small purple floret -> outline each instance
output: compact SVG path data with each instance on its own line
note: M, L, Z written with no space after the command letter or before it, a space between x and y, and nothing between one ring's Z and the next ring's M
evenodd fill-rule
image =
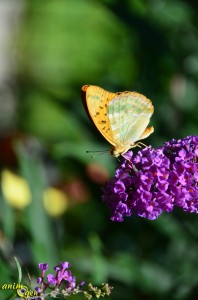
M121 222L127 217L133 215L137 215L152 220L157 219L162 212L171 212L175 206L181 207L185 212L192 213L190 212L198 213L198 136L190 136L183 139L167 142L161 147L154 149L150 146L141 150L135 155L130 151L123 155L124 159L119 168L116 169L115 176L104 186L102 200L109 206L111 213L111 220Z
M35 287L35 290L39 293L41 293L42 289L39 287Z
M69 262L60 262L60 264L59 265L54 267L54 270L57 271L63 271L71 266Z
M44 271L48 270L48 264L46 263L39 263L38 266L40 270Z
M48 274L47 276L47 280L49 284L51 284L55 286L57 284L57 280L55 276L52 274Z
M70 267L71 266L69 262L60 262L60 264L63 270L64 270Z
M37 279L37 283L40 284L43 282L43 279L44 278L40 277Z

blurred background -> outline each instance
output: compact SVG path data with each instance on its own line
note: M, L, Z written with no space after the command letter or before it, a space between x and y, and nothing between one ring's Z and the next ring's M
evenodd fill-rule
M78 282L85 280L97 285L107 281L115 287L109 299L198 299L198 216L183 213L179 210L169 214L162 214L158 220L150 221L137 217L128 218L122 223L111 223L108 209L101 201L102 187L114 174L115 169L119 162L114 158L106 154L92 158L84 151L110 149L110 146L91 124L83 108L80 95L81 87L85 84L94 84L113 92L128 90L140 92L152 100L155 110L151 123L155 128L155 132L145 142L156 147L168 140L198 134L198 31L197 2L192 0L187 1L177 0L94 0L50 0L46 1L30 0L0 0L0 156L1 178L0 213L0 284L17 282L17 271L13 257L17 256L23 269L24 279L30 274L32 279L39 275L37 268L38 262L48 262L51 268L61 260L70 262ZM6 292L0 291L3 300Z

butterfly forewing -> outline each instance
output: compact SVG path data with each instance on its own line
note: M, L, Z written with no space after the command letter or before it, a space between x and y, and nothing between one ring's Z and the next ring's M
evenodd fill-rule
M108 92L101 88L96 86L84 86L82 89L86 94L85 104L87 108L90 119L92 120L97 128L106 139L113 145L115 145L109 123L109 118L107 112L107 106L108 102L117 94Z
M153 108L151 101L144 96L138 93L134 92L125 92L117 94L108 104L107 109L107 114L109 118L109 122L114 140L117 145L122 144L132 144L138 140L141 136L147 126L149 122L154 109Z

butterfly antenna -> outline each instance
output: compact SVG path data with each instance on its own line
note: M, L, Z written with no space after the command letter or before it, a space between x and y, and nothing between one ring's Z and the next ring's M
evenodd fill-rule
M86 153L97 153L97 155L94 155L90 157L93 158L97 156L102 155L109 152L109 150L96 150L90 151L86 150Z

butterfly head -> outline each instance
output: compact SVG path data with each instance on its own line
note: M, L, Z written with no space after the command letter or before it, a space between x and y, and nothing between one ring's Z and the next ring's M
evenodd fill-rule
M116 148L115 150L115 147L111 149L110 154L115 157L121 156L120 155L120 154L117 150Z
M120 146L115 146L111 149L110 154L115 157L119 157L119 156L124 154L125 153L131 148L135 146L136 145L118 145Z

